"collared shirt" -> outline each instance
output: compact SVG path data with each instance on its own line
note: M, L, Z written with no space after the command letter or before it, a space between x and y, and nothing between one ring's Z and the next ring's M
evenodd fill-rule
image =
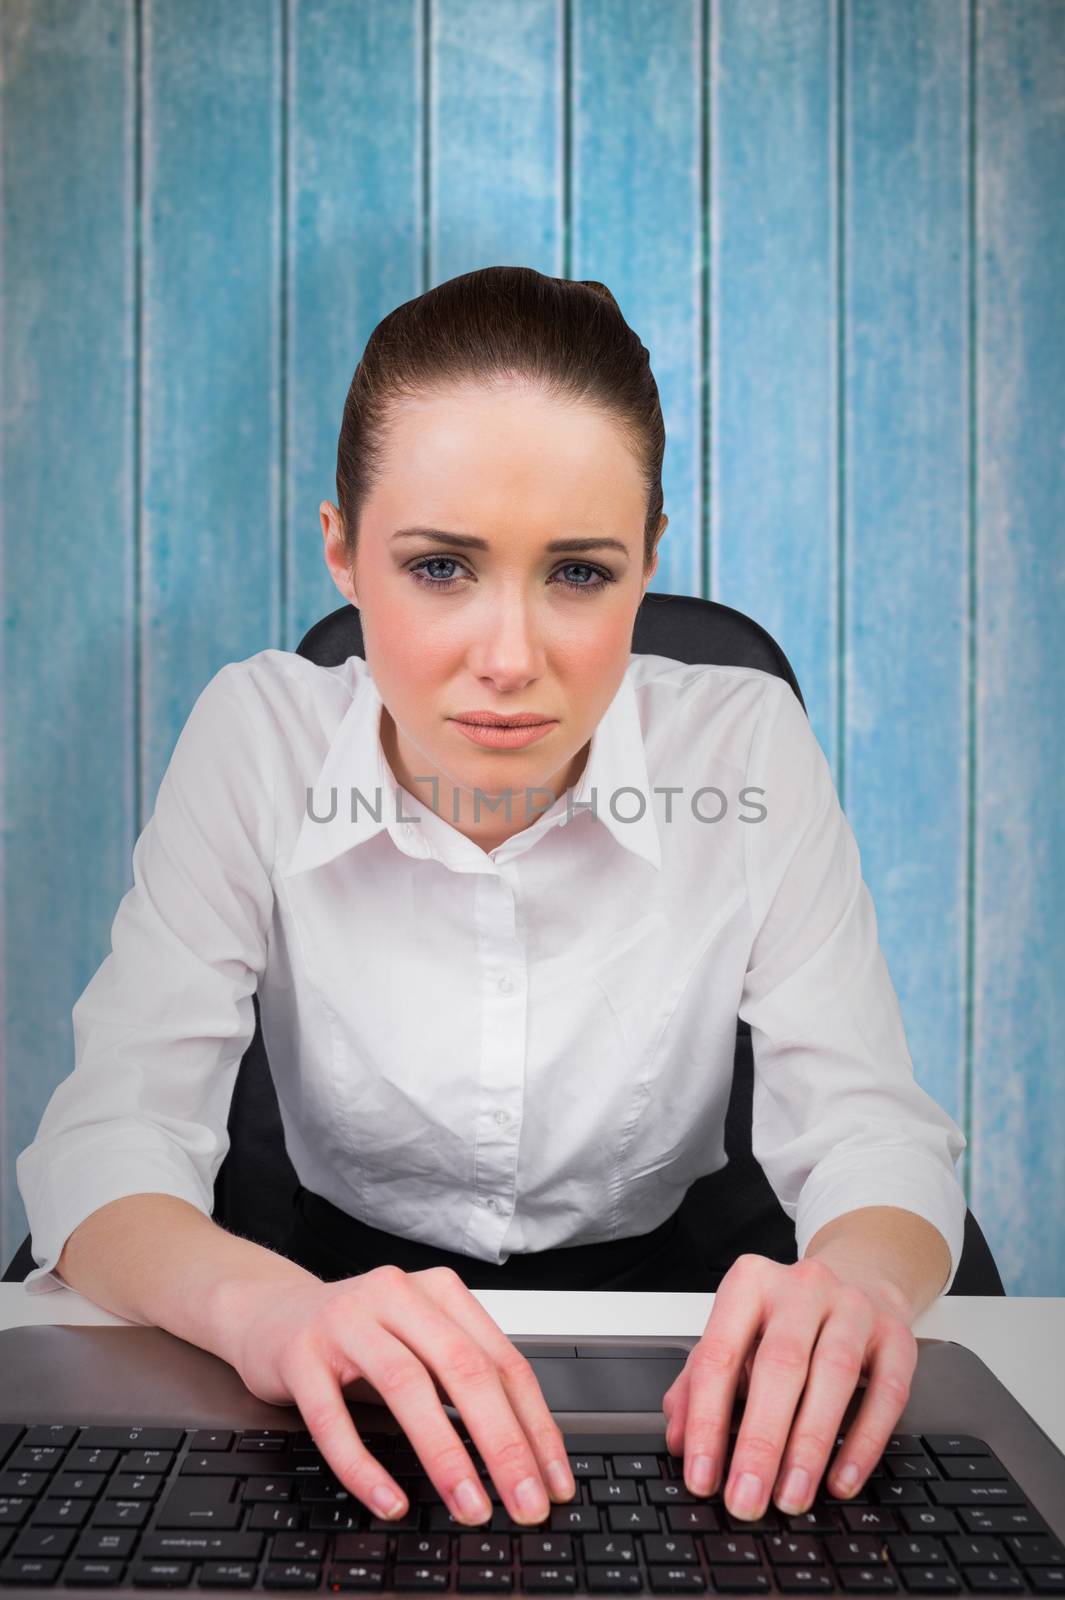
M863 1205L897 1205L927 1218L947 1240L955 1279L967 1205L954 1168L967 1140L953 1119L917 1083L854 836L838 801L827 760L790 685L770 673L635 653L593 736L582 777L529 825L486 852L432 808L428 784L398 785L380 743L381 696L361 656L329 669L271 648L222 668L200 694L181 733L133 855L133 884L117 907L110 952L72 1009L75 1068L56 1088L16 1169L38 1264L26 1281L31 1293L61 1286L53 1269L73 1228L105 1202L139 1192L172 1193L211 1215L235 1078L259 1009L289 1155L301 1184L372 1227L497 1264L522 1253L644 1234L668 1219L696 1179L721 1167L738 1016L751 1025L754 1065L752 1149L795 1230L799 1258L824 1223Z

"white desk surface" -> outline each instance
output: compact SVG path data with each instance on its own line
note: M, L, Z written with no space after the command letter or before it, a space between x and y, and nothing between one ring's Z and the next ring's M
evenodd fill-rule
M1065 1297L971 1297L949 1296L938 1299L912 1325L916 1337L953 1340L970 1348L999 1378L1060 1449L1065 1452L1065 1392L1061 1356L1065 1343ZM705 1328L714 1296L694 1293L554 1292L471 1290L508 1337L537 1334L602 1335L623 1331L627 1334L699 1337ZM20 1283L0 1283L0 1329L25 1324L58 1323L124 1326L131 1325L68 1288L31 1296Z

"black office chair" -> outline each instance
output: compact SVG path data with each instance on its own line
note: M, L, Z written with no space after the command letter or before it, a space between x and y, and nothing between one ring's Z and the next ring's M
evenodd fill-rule
M753 1062L750 1026L738 1018L733 1083L725 1124L726 1167L695 1182L685 1194L680 1219L692 1265L691 1292L712 1292L736 1258L750 1252L787 1264L798 1260L794 1228L752 1153ZM278 1250L283 1250L299 1183L286 1151L277 1100L264 1046L257 995L254 999L256 1030L238 1071L228 1119L230 1145L216 1178L213 1217L222 1227ZM647 592L636 615L631 649L687 662L754 667L786 679L805 709L799 685L783 652L771 635L750 617L723 604L699 598ZM365 655L359 612L346 604L313 625L296 652L323 667L338 665L354 654ZM962 1258L950 1293L1004 1295L1005 1289L990 1250L972 1212L967 1210ZM28 1235L7 1267L3 1281L22 1281L34 1266Z

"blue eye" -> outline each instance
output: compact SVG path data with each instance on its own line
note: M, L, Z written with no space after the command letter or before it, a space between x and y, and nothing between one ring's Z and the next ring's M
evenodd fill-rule
M454 566L462 565L454 558L436 555L421 558L408 569L417 584L425 588L435 588L439 591L449 591L458 585L460 580L456 578L438 579L427 575L427 568L440 564ZM597 581L586 583L563 578L563 585L572 592L598 593L615 580L608 571L582 562L569 562L556 570L576 569L595 574Z

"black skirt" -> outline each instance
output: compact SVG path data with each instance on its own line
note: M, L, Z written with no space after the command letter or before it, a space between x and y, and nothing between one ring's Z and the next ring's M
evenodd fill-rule
M512 1253L503 1265L411 1241L362 1223L301 1185L296 1193L290 1234L282 1247L284 1254L325 1281L359 1275L387 1263L409 1273L440 1265L450 1266L470 1289L620 1290L680 1292L715 1287L693 1263L687 1234L680 1224L682 1207L650 1233L593 1244L562 1247L536 1252Z

